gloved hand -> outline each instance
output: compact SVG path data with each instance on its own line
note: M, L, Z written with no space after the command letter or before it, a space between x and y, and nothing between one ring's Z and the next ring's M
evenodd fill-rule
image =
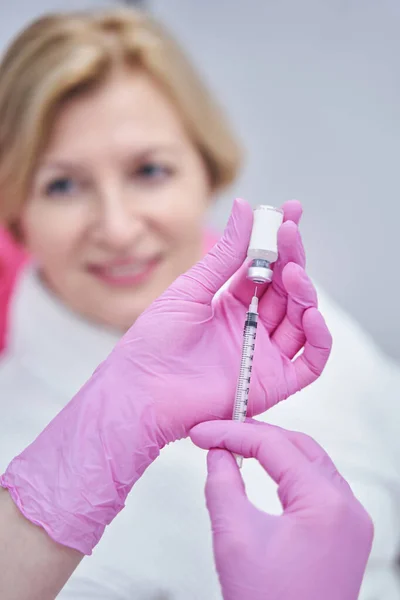
M157 407L159 433L163 444L185 437L196 423L214 419L231 417L240 359L245 315L256 285L247 279L247 266L243 265L246 255L253 222L252 211L249 204L236 200L231 217L222 239L204 259L181 277L145 311L117 348L115 354L121 364L128 363L142 389L150 392ZM286 220L280 229L278 237L279 258L275 266L272 284L259 289L259 320L250 399L248 409L249 415L259 414L313 382L322 372L331 350L331 336L317 307L317 298L315 289L304 271L304 252L297 226L294 222ZM301 207L297 201L284 204L285 219L291 216L300 217ZM213 303L214 295L236 273L230 285ZM304 346L304 353L293 362L293 358Z
M215 448L208 453L208 475L206 487L206 500L212 523L215 560L225 600L357 600L373 537L372 521L334 465L330 458L314 440L304 434L288 431L263 423L240 423L222 421L199 424L189 434L196 445L206 449ZM256 508L247 498L240 472L231 452L258 459L269 475L278 485L278 494L283 507L283 514L279 516L267 514Z
M230 287L213 303L214 294L241 266L245 259L252 226L252 210L246 202L236 201L229 223L221 240L204 259L176 281L137 321L74 399L53 421L31 446L12 462L1 481L27 518L43 527L59 543L89 553L100 538L105 527L123 507L125 499L133 485L165 444L187 435L190 429L200 421L231 417L240 358L243 326L248 303L253 292L242 268ZM312 382L321 373L329 355L331 338L322 317L316 308L316 292L300 265L288 261L304 262L304 254L296 225L288 220L280 229L278 244L280 258L275 267L274 281L260 296L256 357L253 369L253 384L249 410L253 414L261 412ZM297 203L289 203L285 208L286 214L299 218L301 209ZM291 361L304 344L304 354Z

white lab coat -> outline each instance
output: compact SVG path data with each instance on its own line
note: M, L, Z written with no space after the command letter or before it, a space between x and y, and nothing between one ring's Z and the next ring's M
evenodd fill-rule
M366 335L321 292L320 305L334 336L334 350L328 367L318 382L267 413L264 418L283 426L308 432L324 445L373 517L376 530L376 540L362 595L363 600L399 600L400 596L394 565L400 533L400 479L398 470L400 445L396 434L400 385L400 370L382 355ZM204 501L205 453L184 440L166 448L135 486L126 507L108 529L91 558L85 558L59 597L64 600L162 600L215 600L221 598L213 561L209 520ZM33 270L28 269L20 280L11 312L11 334L8 351L0 364L0 468L3 472L9 461L32 440L69 400L111 350L118 339L110 332L90 325L64 307L42 287ZM255 461L246 461L243 471L250 497L260 507L274 511L279 509L274 487Z

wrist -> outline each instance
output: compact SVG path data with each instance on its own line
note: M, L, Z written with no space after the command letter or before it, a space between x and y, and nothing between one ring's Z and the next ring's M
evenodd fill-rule
M155 430L160 450L167 445L181 439L188 437L190 428L185 425L184 416L182 413L182 399L180 398L180 402L175 400L172 402L159 402L155 401L154 405L155 423Z

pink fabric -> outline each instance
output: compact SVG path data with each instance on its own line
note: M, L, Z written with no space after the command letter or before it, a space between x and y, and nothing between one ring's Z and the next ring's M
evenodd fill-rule
M1 485L9 489L14 501L29 520L40 525L58 542L89 554L101 537L105 527L123 507L129 491L163 446L188 434L191 428L202 421L230 417L241 351L243 323L249 299L248 281L242 268L251 234L253 216L250 205L237 200L223 237L205 258L178 279L143 313L84 387L36 440L18 457L13 460L1 480ZM331 338L323 319L316 307L316 293L302 266L304 254L296 223L288 221L282 225L278 237L279 258L276 264L273 283L259 292L260 300L257 351L254 363L252 397L249 406L250 415L260 413L314 381L323 370L330 352ZM237 276L214 303L215 294L237 272ZM286 218L292 209L289 205L285 211Z
M212 523L215 560L225 600L357 600L372 543L373 528L371 519L353 494L348 484L339 474L330 458L315 441L305 435L258 422L239 423L218 421L200 424L191 431L191 438L200 448L209 449L206 491L207 505ZM242 478L231 452L258 459L268 474L278 485L278 493L283 509L281 516L264 513L253 505L247 498Z
M23 266L27 260L27 256L23 249L15 243L9 234L4 229L0 228L0 353L6 347L7 325L8 310L16 280Z

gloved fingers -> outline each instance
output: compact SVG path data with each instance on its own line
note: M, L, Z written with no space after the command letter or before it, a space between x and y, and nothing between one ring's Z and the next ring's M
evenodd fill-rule
M283 320L285 316L287 309L288 294L283 281L283 272L288 263L294 263L304 268L305 260L305 256L300 233L296 224L291 221L286 221L281 227L278 233L278 247L279 257L277 262L273 268L273 278L272 282L261 298L259 306L260 313L260 317L270 336Z
M303 317L303 328L306 340L303 352L293 362L286 365L287 369L294 369L295 378L287 378L292 380L291 388L288 389L289 395L293 394L307 386L316 380L321 374L328 360L331 351L332 343L332 337L323 317L317 309L312 307L305 311Z
M296 225L292 221L287 221L283 223L278 232L278 251L284 257L273 266L274 275L272 283L258 286L259 307L260 317L268 332L271 333L283 319L285 315L287 303L287 294L283 285L280 271L286 264L285 257L289 260L295 259L296 255L299 258L294 248L298 246L299 240L299 233ZM230 283L229 290L233 297L239 301L247 307L255 290L255 284L247 278L248 264L247 260L235 275Z
M203 304L209 304L216 293L242 265L245 259L252 229L253 217L252 209L248 203L236 198L227 226L222 237L206 256L187 272L178 278L167 291L168 297L173 296Z
M260 424L242 423L231 421L212 421L199 424L191 430L190 437L195 444L204 449L217 448L222 448L241 455L246 458L256 458L274 481L279 484L284 476L291 475L296 479L296 473L309 462L305 455L284 435L280 429L265 423Z
M295 431L291 430L285 430L281 429L289 440L307 457L310 462L314 462L318 461L323 457L329 458L329 461L334 465L330 458L324 449L310 436L302 432Z
M211 519L214 533L222 526L221 520L225 523L230 520L234 523L238 516L238 512L243 505L243 501L247 502L247 498L242 478L235 459L231 453L225 450L216 448L209 450L207 457L207 469L208 473L205 490L207 506Z
M229 293L237 300L247 307L248 306L253 295L254 295L255 285L252 281L247 278L248 267L250 262L246 259L240 268L235 274L232 279L229 285ZM259 298L264 291L264 286L259 288Z
M350 486L337 469L333 461L327 452L310 436L301 432L285 429L276 425L271 425L253 418L247 417L245 422L247 423L262 427L266 425L279 431L283 435L295 446L302 452L311 465L312 469L316 469L321 474L325 477L343 493L349 494L354 497L353 491Z
M297 200L290 200L283 203L282 208L284 215L283 221L291 221L298 225L299 225L302 216L303 210L301 203Z
M283 223L278 232L278 253L288 257L295 262L298 260L303 261L304 253L298 233L297 226L302 214L302 207L299 201L292 200L287 202L282 205L283 215ZM247 279L248 261L247 261L236 274L232 280L229 289L231 294L239 301L247 306L254 292L255 284ZM259 287L258 292L259 298L263 297L270 288L277 293L278 299L278 307L282 306L282 292L284 297L283 307L280 313L282 319L285 309L285 302L286 296L285 291L281 286L279 294L279 289L275 289L273 284L266 284ZM278 273L279 280L279 258L277 262L273 267L275 278L275 269ZM273 318L279 322L280 322L279 315Z
M311 437L301 432L284 430L287 437L308 459L317 470L344 493L353 495L351 488L347 481L342 477L328 453Z
M303 328L303 316L306 310L311 307L317 307L318 300L316 291L311 281L308 277L303 268L295 263L290 263L285 266L282 275L282 279L288 296L286 313L282 321L277 327L272 335L272 339L284 355L291 359L299 352L304 345L306 340L305 334Z

